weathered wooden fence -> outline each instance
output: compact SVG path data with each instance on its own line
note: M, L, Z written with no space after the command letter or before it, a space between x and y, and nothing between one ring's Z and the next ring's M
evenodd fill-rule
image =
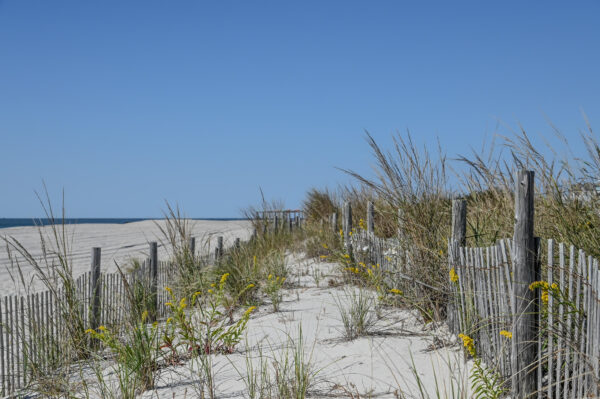
M102 326L121 326L130 313L130 304L124 284L128 284L132 291L137 289L146 295L149 293L156 310L152 317L156 319L166 317L168 309L165 304L169 299L164 288L174 281L177 266L169 261L158 261L157 243L150 243L150 257L144 260L133 270L127 271L123 276L119 273L105 273L100 270L100 248L93 248L91 271L76 277L72 291L76 310L68 309L68 298L63 287L55 291L46 290L24 295L11 295L0 298L0 395L11 395L28 386L35 376L46 376L50 378L55 372L76 359L78 355L70 352L72 347L67 340L71 337L69 329L78 328L82 330ZM209 262L224 255L223 238L217 236L217 246L213 254L196 257L198 263ZM189 245L192 254L195 254L195 240L191 238ZM72 326L73 320L81 321L81 326ZM234 246L240 246L240 240L236 238ZM77 314L71 318L68 313L73 311ZM81 335L86 339L85 334L80 330Z
M544 278L531 283L528 288L534 295L539 311L535 312L534 337L529 344L535 347L536 359L524 366L536 385L529 391L515 392L516 397L578 398L599 396L600 325L598 261L588 256L581 250L549 240L541 246L547 251L548 261ZM521 315L514 312L517 300L513 291L514 276L513 241L506 239L491 247L481 248L459 247L456 259L451 259L450 264L456 276L452 282L454 297L454 307L457 311L456 323L450 326L453 331L468 334L474 339L478 355L504 378L510 381L518 374L516 359L521 355L510 336L514 335L515 321Z
M272 210L268 211L263 211L257 212L254 216L254 222L256 226L262 226L262 233L266 233L268 231L272 232L287 231L291 231L296 228L299 228L304 220L304 213L300 210Z
M533 235L534 209L534 174L529 171L520 171L517 176L515 191L515 229L513 238L500 240L494 245L482 248L466 247L467 204L465 200L454 200L452 206L452 236L448 242L449 301L447 309L447 322L451 332L467 334L473 338L478 356L509 383L511 398L571 398L596 397L600 396L600 281L598 261L574 247L556 243L551 239L544 242ZM383 239L375 236L374 232L372 203L367 205L366 228L352 228L352 209L348 201L343 207L342 224L345 251L353 258L366 259L381 266L391 286L405 286L411 279L411 268L420 266L411 261L411 251L402 247L401 230L398 238ZM337 233L337 213L329 217L333 231ZM541 253L547 254L547 265L540 265Z

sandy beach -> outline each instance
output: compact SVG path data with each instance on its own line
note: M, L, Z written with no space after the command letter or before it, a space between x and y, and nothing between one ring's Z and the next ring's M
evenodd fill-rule
M102 247L101 266L103 271L111 272L116 270L115 262L122 266L133 258L145 259L148 255L148 243L154 241L159 242L159 258L166 259L168 255L166 246L162 244L165 240L158 227L166 225L164 220L148 220L123 224L78 224L68 225L66 229L68 237L74 277L90 270L92 247ZM193 235L196 239L197 252L207 251L215 246L217 236L223 235L226 248L238 238L245 241L251 234L251 227L249 221L230 221L190 220L189 225ZM0 237L12 237L20 243L37 259L41 259L42 250L39 231L46 236L51 232L49 227L40 228L29 226L0 229ZM5 296L23 289L21 285L17 285L13 279L17 274L16 266L10 262L5 242L3 240L0 248L0 292ZM41 289L41 283L32 278L33 268L20 257L17 257L25 278L32 287Z
M463 361L462 351L443 323L423 324L417 312L396 308L383 308L371 334L351 340L345 339L337 301L347 304L347 295L360 289L352 286L331 286L328 280L339 281L339 268L336 264L319 262L291 256L288 260L291 287L285 289L280 310L276 313L268 303L263 304L253 314L248 324L245 337L233 353L228 355L212 355L216 394L220 398L248 398L249 362L258 370L262 359L274 379L272 366L291 356L301 339L305 362L310 372L309 396L317 398L334 397L422 398L431 397L453 397L460 389L467 396L467 379L469 367ZM197 362L192 359L180 365L164 368L159 372L155 389L143 393L140 398L189 398L202 397L200 380L202 373ZM108 365L104 370L106 380L116 384L114 369ZM317 271L322 277L318 287L313 277ZM89 395L94 398L103 396L92 389Z

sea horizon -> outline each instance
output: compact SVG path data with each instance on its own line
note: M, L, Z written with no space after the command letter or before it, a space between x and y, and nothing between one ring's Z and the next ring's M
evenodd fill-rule
M65 218L64 220L66 224L122 224L150 220L159 220L164 218L162 217L134 218L93 218ZM0 229L14 227L21 227L47 225L51 224L51 219L47 218L38 218L34 217L30 218L0 218ZM236 217L238 218L226 217L203 217L197 218L194 217L185 219L195 220L228 221L244 220L247 218ZM55 223L62 223L62 218L54 218Z

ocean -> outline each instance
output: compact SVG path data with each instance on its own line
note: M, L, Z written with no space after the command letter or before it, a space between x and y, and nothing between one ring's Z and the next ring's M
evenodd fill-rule
M122 224L147 220L159 219L161 218L65 218L65 224ZM0 218L0 229L5 228L13 227L46 225L51 224L50 219L44 218ZM246 220L242 218L189 218L193 220L210 220L221 221ZM55 223L61 223L63 219L55 219Z

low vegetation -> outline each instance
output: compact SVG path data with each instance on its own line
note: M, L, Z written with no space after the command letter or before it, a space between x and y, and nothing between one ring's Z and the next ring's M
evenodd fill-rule
M310 258L338 264L338 277L346 288L334 298L343 327L342 338L352 340L373 334L383 307L417 309L425 323L444 321L450 296L447 253L452 199L459 195L468 201L467 243L471 246L486 246L513 234L514 168L524 166L536 172L536 234L571 244L595 257L600 257L600 199L595 190L600 170L600 146L590 132L582 137L587 154L572 160L557 159L537 149L524 132L484 151L450 161L439 145L434 153L417 146L410 135L395 135L392 150L386 153L370 134L366 136L378 169L375 180L348 169L344 171L354 178L357 186L308 191L303 207L305 218L301 229L290 229L282 223L275 232L273 223L259 216L262 211L282 209L282 204L264 202L259 209L249 209L246 214L253 223L254 235L216 257L201 256L191 248L191 223L178 208L168 204L160 229L175 271L167 290L167 317L157 322L151 319L156 310L147 285L131 283L122 272L127 301L123 324L89 329L82 312L83 304L78 296L70 262L68 238L49 201L42 201L47 218L56 222L41 236L43 255L40 261L15 239L4 239L18 271L17 254L34 268L36 274L60 305L57 310L66 326L64 341L55 345L68 355L68 363L90 366L96 376L95 383L83 378L73 382L73 368L55 374L51 384L34 360L40 358L39 347L25 347L31 371L30 389L45 395L66 395L76 387L85 392L96 392L105 397L131 398L153 388L161 369L188 363L198 381L198 396L217 397L213 364L216 355L225 357L241 350L249 320L259 305L268 304L272 312L280 312L284 289L292 287L287 259L291 253L301 253ZM301 329L296 340L290 339L280 357L269 361L246 357L246 371L240 372L249 398L305 398L318 371L305 351ZM377 237L397 240L398 251L411 260L400 279L384 270L368 252L347 251L342 225L342 206L347 200L353 208L353 235L363 231L368 201L375 204L375 233ZM468 331L461 338L473 365L469 390L476 397L500 397L507 392L507 384L492 367L479 361ZM211 237L205 237L198 246L211 253ZM312 276L317 287L324 276L314 269ZM107 360L115 372L109 377L105 372ZM23 274L16 275L25 286ZM338 284L333 278L328 284Z

